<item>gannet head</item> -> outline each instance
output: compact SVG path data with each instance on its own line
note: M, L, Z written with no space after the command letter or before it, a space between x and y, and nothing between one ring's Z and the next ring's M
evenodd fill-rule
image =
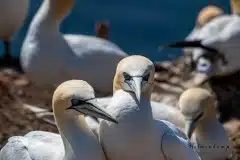
M223 67L227 64L226 61L225 57L220 54L213 54L209 52L199 48L198 49L194 49L192 53L192 59L195 65L194 68L197 73L206 74L204 75L211 76L222 72Z
M225 12L222 9L218 7L213 5L209 5L209 6L203 8L199 13L197 19L197 24L200 28L201 27L203 26L216 17L223 14Z
M117 123L116 119L106 112L104 108L101 108L99 103L98 102L95 98L94 91L92 87L86 82L81 80L70 80L65 82L64 82L58 86L53 95L52 102L53 110L55 115L58 114L62 115L66 113L69 115L79 115L79 113L92 116L99 118L101 118L112 122Z
M185 132L190 139L192 135L192 134L199 123L200 121L209 120L215 117L216 119L216 114L214 106L214 100L213 96L208 90L201 88L190 88L182 93L179 99L179 106L181 111L185 118Z
M142 56L136 55L132 55L134 56L130 56L123 59L119 62L117 67L116 72L114 79L114 83L113 88L114 92L119 89L121 89L129 92L133 92L136 96L139 102L141 100L140 99L143 94L146 96L150 96L153 87L155 70L154 65L148 58Z
M240 1L238 0L231 0L231 8L233 13L240 14Z
M69 11L70 12L74 5L75 0L49 0L51 1L50 4L51 5L53 6L50 6L52 10L55 14L55 17L57 21L61 21L64 17L68 15Z

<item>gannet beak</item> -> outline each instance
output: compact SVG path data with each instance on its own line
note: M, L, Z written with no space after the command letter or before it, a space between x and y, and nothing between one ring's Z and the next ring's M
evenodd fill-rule
M102 106L101 108L101 104L97 101L98 100L94 98L94 99L89 100L85 101L84 100L85 104L82 103L78 105L74 106L73 105L73 109L74 109L84 114L92 116L97 118L101 118L117 124L118 124L118 121L114 118L108 113L107 112Z
M192 119L185 120L185 135L186 133L189 139L190 139L197 125L197 121L202 117L204 113L203 112L199 114L196 118Z
M191 41L179 41L166 45L160 46L158 47L162 50L166 48L201 48L212 53L220 53L219 51L214 48L201 44L201 40L195 40Z
M194 130L196 127L196 122L193 120L187 120L185 123L185 133L188 137L190 140L192 135L194 131Z
M137 99L140 103L141 98L142 88L142 77L133 77L134 85L134 91Z

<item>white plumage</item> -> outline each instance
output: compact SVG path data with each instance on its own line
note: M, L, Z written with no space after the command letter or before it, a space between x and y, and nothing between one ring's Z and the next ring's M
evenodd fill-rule
M152 101L150 102L151 106L152 112L154 119L156 119L168 121L172 123L180 128L184 128L184 117L181 113L179 109L174 108L173 106L169 106L163 103L159 102ZM99 102L103 107L107 107L111 101L112 97L103 97L101 98L97 98ZM95 124L93 123L92 123L93 125Z
M169 159L179 159L180 156L183 159L200 159L196 152L189 146L189 142L186 136L182 137L176 133L178 131L174 125L168 126L170 122L166 123L160 120L154 120L152 114L150 103L150 95L151 93L154 74L154 66L152 62L146 58L141 56L130 56L119 62L114 80L114 88L115 92L111 101L106 110L117 119L119 123L118 125L102 120L100 123L99 135L101 143L104 149L107 159L122 160L122 159L129 160L136 159L141 160L152 159L150 160Z
M106 40L91 36L79 35L62 35L59 30L59 24L66 14L72 9L74 2L73 0L64 1L62 0L44 0L44 1L32 21L21 51L21 62L24 70L31 81L44 88L50 88L66 80L73 79L82 79L87 81L94 87L96 91L110 93L112 92L112 82L117 64L121 59L128 55L114 44Z
M231 143L225 130L219 122L216 117L216 111L214 103L215 103L213 96L206 90L201 88L191 88L182 93L180 97L179 104L181 111L184 116L186 121L185 124L185 131L186 133L193 143L195 148L199 149L199 154L203 160L223 160L228 159L232 152L232 148Z
M240 66L238 59L238 54L240 47L239 48L240 34L240 27L239 29L240 21L240 4L238 0L231 0L233 14L229 15L223 15L215 18L205 25L194 35L194 39L183 42L179 42L169 45L171 47L190 47L197 48L192 51L193 57L193 61L197 64L196 69L197 71L207 73L207 75L228 74L239 70Z
M95 98L93 88L89 84L84 81L78 80L72 80L62 83L55 91L53 97L53 107L55 120L59 131L60 135L48 132L36 131L30 132L24 136L19 136L11 137L6 145L2 149L0 153L0 159L3 160L73 160L93 160L105 160L105 156L103 152L100 144L97 138L88 127L88 126L84 118L83 114L93 116L99 118L103 118L117 123L117 121L111 116L101 108L99 107L97 102Z

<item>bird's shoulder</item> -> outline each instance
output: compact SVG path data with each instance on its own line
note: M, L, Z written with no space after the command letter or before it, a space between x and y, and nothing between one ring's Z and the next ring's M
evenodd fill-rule
M155 120L155 124L158 130L164 133L171 133L184 139L189 140L183 131L183 130L176 126L172 123L168 121L164 120Z
M195 160L200 160L200 158L197 152L193 149L192 145L190 145L189 141L177 136L172 132L165 132L163 136L162 135L161 148L163 153L167 159L179 159L180 156L182 158L180 159L190 160L188 159ZM172 149L175 148L174 150Z

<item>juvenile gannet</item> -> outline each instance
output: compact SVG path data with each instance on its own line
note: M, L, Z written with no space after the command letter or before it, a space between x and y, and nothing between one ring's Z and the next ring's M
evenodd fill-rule
M106 160L100 144L96 136L91 132L86 123L84 119L84 115L88 115L108 120L117 123L117 121L104 110L105 109L100 108L94 95L94 91L92 87L86 82L81 80L71 80L65 82L58 86L53 95L52 103L53 107L54 115L55 119L60 135L48 132L36 131L30 132L24 136L19 136L11 137L6 145L2 149L0 153L0 159L3 160L60 160L62 159L67 160Z
M208 57L207 60L200 60L203 61L199 63L199 70L207 71L209 75L222 74L235 72L240 69L240 64L237 59L238 55L238 52L240 48L239 44L240 38L240 27L239 29L240 21L240 0L231 0L232 9L233 13L232 15L226 15L214 18L214 19L203 27L202 27L196 39L192 41L178 42L167 46L170 47L190 47L201 48L193 50L193 60L198 61L204 57Z
M4 47L5 49L2 61L1 63L4 63L9 64L13 63L14 59L12 56L11 51L11 41L13 37L16 33L22 26L24 23L27 16L29 4L29 0L1 0L0 3L0 16L1 14L0 21L0 41L1 39L4 43Z
M125 58L119 62L114 79L114 85L113 85L115 92L111 101L107 107L107 111L118 120L119 124L117 125L103 120L100 122L99 137L107 158L113 160L131 160L135 159L142 160L150 159L152 160L169 159L176 160L180 157L183 159L200 159L196 152L188 146L189 141L177 136L174 131L173 125L168 126L169 123L164 123L164 121L153 120L152 112L150 104L150 95L153 88L154 76L154 64L148 59L141 56L130 56Z
M121 50L118 46L106 40L91 36L81 35L62 35L59 30L60 23L73 7L74 3L74 0L44 0L44 1L31 23L21 50L21 63L25 72L31 81L38 85L47 89L59 84L64 81L71 79L78 79L80 78L90 83L96 91L112 93L112 81L115 73L115 69L119 61L123 58L127 56L127 54Z
M194 144L193 147L197 148L200 152L201 159L206 160L224 160L228 158L232 151L232 148L226 132L223 127L216 118L216 111L214 99L212 95L206 90L202 88L191 88L182 93L179 100L179 104L182 113L185 117L186 122L185 123L185 132Z

